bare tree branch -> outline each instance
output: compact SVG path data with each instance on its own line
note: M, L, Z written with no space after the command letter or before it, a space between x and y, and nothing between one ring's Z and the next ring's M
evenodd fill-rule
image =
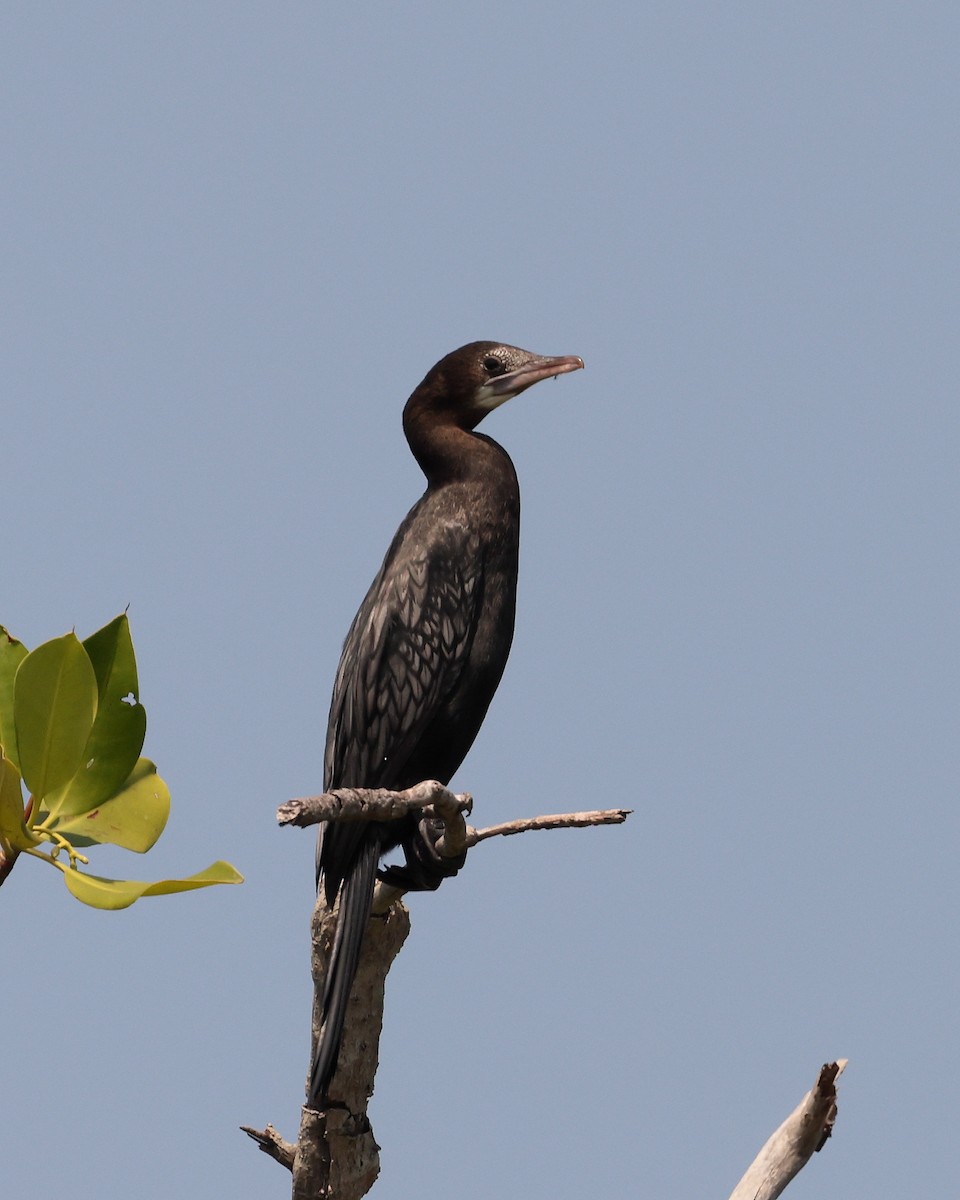
M247 1126L241 1126L241 1130L254 1140L262 1151L282 1165L292 1170L297 1147L280 1136L273 1126L268 1124L264 1130L259 1131Z
M615 809L549 815L520 819L478 830L466 824L463 817L471 812L473 801L469 794L453 794L437 781L426 781L405 790L342 788L315 796L288 801L278 808L278 824L303 827L329 820L384 821L399 819L415 811L421 811L424 818L442 820L445 829L434 845L441 857L454 858L480 842L496 836L508 836L531 831L623 823L633 810Z
M813 1155L822 1148L831 1134L837 1113L836 1081L847 1064L847 1060L841 1059L822 1067L813 1089L806 1094L798 1106L767 1141L731 1195L730 1200L775 1200Z
M367 1117L367 1104L373 1092L382 1022L385 977L409 930L409 915L396 888L379 882L372 916L364 941L360 964L348 1005L337 1071L330 1085L327 1112L319 1113L303 1107L299 1137L295 1146L281 1138L270 1125L263 1132L244 1127L261 1149L293 1172L293 1200L308 1200L321 1196L333 1200L359 1200L373 1184L379 1173L378 1147ZM323 795L288 801L277 810L279 824L306 827L324 821L390 821L418 812L423 822L442 821L442 833L432 835L432 845L441 858L457 858L482 841L529 831L623 823L629 810L610 810L525 818L476 831L464 821L473 806L469 794L454 794L436 781L427 781L399 793L383 789L337 789ZM320 1011L315 997L320 997L336 926L336 909L328 909L321 889L313 917L314 1045L319 1034Z
M385 977L410 929L409 915L404 905L396 903L384 914L370 918L359 967L348 1004L338 1070L331 1084L328 1110L322 1114L303 1106L297 1144L286 1142L269 1124L264 1131L241 1127L265 1152L293 1172L293 1200L316 1200L319 1196L335 1200L358 1200L370 1190L379 1173L379 1151L367 1115L367 1104L373 1092L383 1014ZM335 931L336 909L328 910L321 893L313 915L313 963L315 996L322 996L324 976ZM313 1040L318 1036L319 1007L315 1002Z
M467 847L472 847L480 842L496 836L508 836L531 831L571 828L581 828L590 826L620 824L624 823L633 810L621 809L611 809L562 814L546 815L530 818L516 820L477 830L468 827L466 843Z
M277 811L278 824L303 827L329 820L352 821L387 821L399 819L412 812L430 807L436 810L435 815L443 818L472 810L472 798L467 794L455 795L436 780L427 780L401 792L386 789L340 788L317 796L295 799L282 804Z

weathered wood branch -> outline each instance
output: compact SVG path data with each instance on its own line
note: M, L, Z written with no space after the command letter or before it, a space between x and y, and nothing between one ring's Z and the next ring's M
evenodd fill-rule
M463 812L470 813L473 799L467 794L455 795L436 780L427 780L401 792L387 789L341 788L316 796L289 800L277 809L277 819L280 826L291 825L305 827L329 820L350 821L387 821L400 819L415 811L430 808L436 810L432 815L451 819Z
M468 827L466 843L467 847L472 847L480 842L496 836L511 836L525 832L566 828L581 828L590 826L620 824L624 823L633 810L623 809L610 809L608 810L591 810L573 813L545 815L502 823L479 830Z
M260 1131L247 1126L240 1126L241 1130L254 1140L263 1152L288 1169L292 1170L297 1148L296 1144L285 1141L272 1125L268 1124L264 1130Z
M730 1200L775 1200L814 1154L822 1148L831 1134L837 1113L836 1081L847 1064L847 1060L841 1059L822 1066L814 1087L804 1097L796 1108L766 1142L731 1195Z
M519 819L478 830L466 824L464 817L472 811L472 795L452 793L437 781L426 781L405 790L342 788L316 796L291 800L280 806L277 813L278 824L304 827L330 820L385 821L398 819L419 810L426 819L436 818L443 821L444 832L434 845L441 856L452 858L483 841L496 836L508 836L531 831L623 823L633 810L623 809L596 810Z
M286 1142L270 1125L263 1131L242 1127L263 1151L293 1172L293 1200L361 1200L379 1175L378 1149L367 1115L367 1104L373 1092L382 1022L385 977L409 930L409 916L398 889L379 883L372 917L364 941L359 968L348 1005L337 1071L330 1085L327 1111L319 1114L304 1106L297 1145ZM455 795L436 781L426 781L400 793L381 789L340 789L318 796L293 800L281 805L277 814L280 825L309 826L327 820L387 821L419 811L425 820L440 819L444 829L433 845L442 858L456 858L483 840L530 831L623 823L631 811L620 809L526 818L478 830L465 823L473 805L470 795ZM336 924L336 909L328 909L321 889L313 916L314 1045L319 1032L319 1003Z

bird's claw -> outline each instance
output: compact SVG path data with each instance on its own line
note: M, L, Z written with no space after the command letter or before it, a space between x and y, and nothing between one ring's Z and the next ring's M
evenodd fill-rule
M433 891L438 889L443 880L455 876L465 863L466 851L452 857L441 856L435 845L444 832L443 822L436 818L423 818L414 831L402 843L406 861L403 866L391 866L378 871L378 878L388 885L410 891Z

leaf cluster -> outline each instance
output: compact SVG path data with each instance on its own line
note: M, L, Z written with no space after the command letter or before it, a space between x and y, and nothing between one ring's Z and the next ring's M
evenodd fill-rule
M150 883L108 879L81 870L89 860L81 851L97 844L112 844L141 854L151 849L163 831L169 815L170 793L152 761L140 755L146 731L146 713L140 701L135 655L126 614L122 614L82 642L72 632L29 651L0 625L0 884L21 852L59 868L71 893L85 904L104 909L124 909L142 896L164 894L222 883L241 883L242 877L230 864L220 861L193 876Z

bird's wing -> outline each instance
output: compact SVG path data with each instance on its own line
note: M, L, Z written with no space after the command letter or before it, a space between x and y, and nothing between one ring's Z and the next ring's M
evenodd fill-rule
M410 548L402 543L388 558L370 589L347 635L334 687L325 757L325 789L349 786L378 787L397 786L409 758L423 732L457 684L471 649L483 592L483 566L478 539L453 522L434 531L440 544ZM324 829L317 865L327 874L327 887L335 890L354 853L362 831L356 822Z

